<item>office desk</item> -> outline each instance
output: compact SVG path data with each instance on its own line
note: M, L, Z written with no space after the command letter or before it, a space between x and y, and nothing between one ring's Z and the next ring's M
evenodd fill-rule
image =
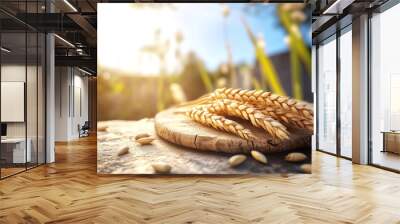
M20 163L31 162L31 148L32 142L30 138L27 138L27 142L26 153L25 152L25 138L3 138L5 139L1 139L1 153L2 159L5 159L6 163Z
M383 136L383 151L381 152L390 152L400 154L400 132L398 131L384 131L382 132Z

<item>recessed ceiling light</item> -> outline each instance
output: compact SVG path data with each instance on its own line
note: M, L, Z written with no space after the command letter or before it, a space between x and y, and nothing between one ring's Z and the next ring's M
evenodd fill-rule
M56 34L53 35L58 38L58 39L62 41L73 48L75 48L75 45L65 39L60 36Z
M78 11L68 0L64 0L64 3L68 5L74 12L78 12Z
M336 0L321 14L325 15L334 14L339 15L343 13L343 10L353 3L356 0Z
M8 53L9 53L12 51L4 47L1 47L1 49L0 47L1 51Z
M84 73L90 76L93 75L93 74L89 72L78 67L78 71L79 70Z

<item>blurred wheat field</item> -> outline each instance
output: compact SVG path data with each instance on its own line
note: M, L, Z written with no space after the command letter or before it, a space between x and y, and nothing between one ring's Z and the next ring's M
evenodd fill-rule
M306 35L310 27L310 10L302 4L284 3L286 4L201 4L204 10L208 10L211 19L207 24L194 9L193 4L117 4L127 6L118 14L137 12L137 19L142 18L143 25L132 26L134 38L129 39L130 33L124 34L122 30L114 31L99 20L99 41L114 40L113 44L123 43L127 46L117 51L115 46L98 50L100 55L108 55L99 59L98 66L98 120L135 120L147 117L153 117L157 112L177 104L197 98L218 88L229 87L248 89L261 89L307 101L312 103L311 76L310 36ZM106 35L100 38L105 32L117 35L121 39L112 39ZM174 21L162 16L172 15L178 18ZM278 48L272 53L268 53L274 48ZM104 10L99 9L100 18L101 14ZM204 26L195 26L196 22ZM266 29L261 28L264 22ZM185 16L183 21L180 13Z

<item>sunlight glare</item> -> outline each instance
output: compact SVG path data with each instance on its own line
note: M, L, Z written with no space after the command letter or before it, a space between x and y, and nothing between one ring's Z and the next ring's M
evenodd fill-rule
M157 45L164 45L166 40L169 40L169 49L166 53L165 58L165 71L168 73L176 72L179 66L179 63L175 56L175 51L176 47L175 36L180 27L180 21L177 19L173 10L168 8L157 8L149 6L137 8L138 7L128 7L124 4L99 4L98 29L98 44L100 47L98 56L99 66L103 68L119 70L134 75L156 75L160 73L161 67L159 57L157 53L144 51L143 48L156 48ZM156 41L155 34L158 28L160 31L160 40ZM158 46L162 50L166 50L166 47Z

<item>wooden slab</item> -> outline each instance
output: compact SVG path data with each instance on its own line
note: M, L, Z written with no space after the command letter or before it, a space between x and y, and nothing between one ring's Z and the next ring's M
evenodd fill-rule
M99 131L97 134L97 170L99 174L155 174L151 164L162 162L172 165L171 174L255 174L278 173L302 173L300 166L304 163L311 163L311 146L296 149L296 152L301 152L307 155L309 158L301 163L294 163L286 162L284 159L288 152L280 152L267 155L268 161L267 165L258 162L250 157L241 165L233 168L229 166L228 160L232 154L219 152L213 152L188 148L167 142L160 138L155 132L154 119L146 119L136 121L112 121L98 122L99 127L107 127L106 131ZM148 133L156 139L151 145L142 146L134 141L134 137L142 133ZM129 147L129 153L119 156L118 155L120 148L125 146Z
M299 148L310 147L310 136L294 130L291 130L290 139L279 143L275 141L262 129L253 127L249 122L238 119L234 119L253 132L256 137L254 141L249 141L228 133L210 128L193 121L184 114L189 108L171 108L157 114L155 118L155 128L157 135L158 135L165 140L175 144L198 150L219 152L232 153L247 153L253 149L268 153L273 152L277 152L296 149Z

